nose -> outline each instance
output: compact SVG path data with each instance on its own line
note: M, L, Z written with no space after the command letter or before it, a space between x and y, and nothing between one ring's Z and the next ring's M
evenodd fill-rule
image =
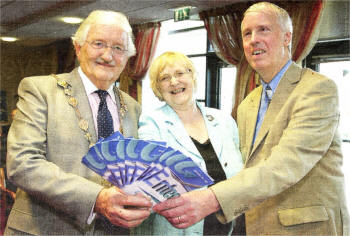
M170 83L172 85L176 85L178 83L178 79L173 75L171 78Z
M252 44L256 44L258 42L259 38L256 32L253 31L251 34L250 43Z
M101 57L106 61L112 61L113 59L113 51L110 47L106 47L104 50L104 51Z

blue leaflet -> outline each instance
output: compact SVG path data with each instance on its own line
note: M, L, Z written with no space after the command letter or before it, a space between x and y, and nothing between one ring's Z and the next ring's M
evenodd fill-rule
M194 162L191 158L186 156L179 151L175 150L168 146L168 150L158 160L159 164L165 168L169 168L173 179L177 179L184 187L188 191L189 191L205 186L213 184L213 179Z
M98 151L96 146L92 146L94 147L91 147L87 154L83 157L82 162L84 164L88 167L94 171L98 174L102 176L103 176L106 171L107 171L107 167L105 163L104 159L99 151Z
M131 138L124 138L120 132L116 132L109 137L99 140L88 152L82 159L82 163L113 184L124 190L127 194L133 194L140 192L150 196L154 203L163 201L171 197L177 196L182 193L213 184L212 178L204 171L190 158L186 156L179 151L167 146L165 142L151 141L142 140Z
M105 160L103 156L96 146L93 147L92 146L86 156L83 157L82 162L84 164L91 169L108 181L117 186L119 186L118 182L114 177L107 167Z
M135 139L127 139L125 143L125 149L127 158L126 159L134 163L135 163L133 170L134 170L130 179L130 180L135 181L135 179L140 180L152 172L153 166L157 161L162 154L168 149L163 143L159 144L159 142L153 142ZM139 170L144 170L141 174Z

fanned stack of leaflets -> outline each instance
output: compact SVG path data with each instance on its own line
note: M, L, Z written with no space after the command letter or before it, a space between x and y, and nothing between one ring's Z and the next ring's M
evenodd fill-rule
M114 185L118 187L128 194L134 194L140 192L151 197L152 201L155 203L161 202L167 199L189 191L213 184L212 178L194 162L191 158L186 156L179 151L167 146L165 142L149 141L131 138L124 138L120 132L117 132L104 139L100 139L88 152L83 158L82 161L87 167L91 169Z

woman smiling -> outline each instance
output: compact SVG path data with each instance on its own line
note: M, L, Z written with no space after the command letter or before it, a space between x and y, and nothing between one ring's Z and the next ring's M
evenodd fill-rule
M238 173L243 167L241 155L239 149L238 130L235 122L231 116L216 109L204 107L195 101L194 95L197 84L197 76L195 68L191 60L186 56L177 52L166 52L154 60L150 68L149 72L151 83L151 87L154 93L161 101L165 101L165 105L142 114L139 121L139 138L164 141L171 147L180 151L190 158L213 178L215 183L226 179ZM203 220L192 226L186 229L178 229L170 224L163 216L156 214L152 214L142 225L134 229L134 234L159 235L199 235L222 234L227 235L231 233L233 228L234 222L224 225L220 224L216 218L215 214L210 215ZM189 219L177 217L178 224L181 224Z

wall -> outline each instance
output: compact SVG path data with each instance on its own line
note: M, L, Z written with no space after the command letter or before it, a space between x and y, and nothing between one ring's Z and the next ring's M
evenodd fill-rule
M54 73L69 72L74 66L74 53L73 48L69 39L63 40L44 46L26 46L15 44L1 42L0 47L0 66L1 70L0 77L0 90L6 91L6 98L8 115L8 119L10 122L10 112L15 108L17 89L22 78L35 75L44 75Z

